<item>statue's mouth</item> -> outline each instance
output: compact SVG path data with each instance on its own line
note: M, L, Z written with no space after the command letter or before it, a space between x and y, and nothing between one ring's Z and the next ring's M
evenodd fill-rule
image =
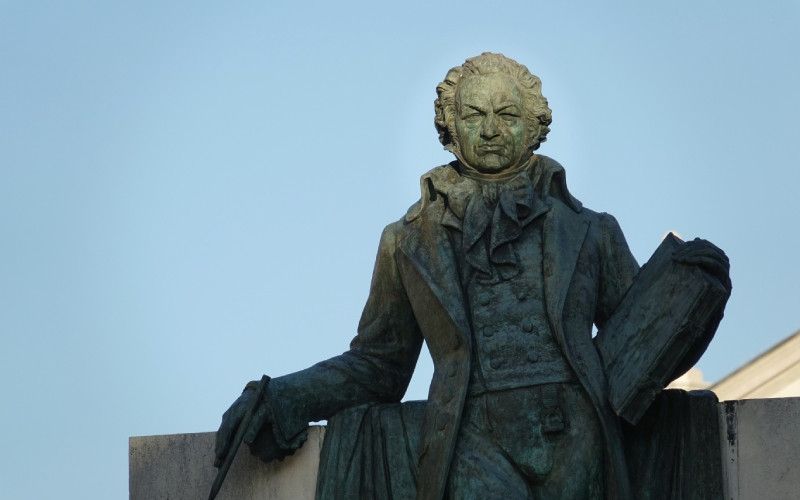
M500 145L481 145L478 149L480 152L485 154L488 153L500 153L504 150L504 146Z

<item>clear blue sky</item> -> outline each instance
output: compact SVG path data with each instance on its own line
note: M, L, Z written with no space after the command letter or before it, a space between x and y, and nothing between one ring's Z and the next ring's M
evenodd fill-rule
M638 260L644 263L668 230L712 240L731 256L734 291L716 339L699 365L708 380L716 380L800 328L800 267L798 141L800 134L800 3L772 2L541 2L526 0L491 3L353 2L200 2L5 1L0 3L0 376L2 386L0 498L126 498L128 436L210 431L247 380L291 372L346 350L366 298L379 232L418 198L418 176L451 158L441 149L432 123L435 88L448 69L483 51L501 52L525 64L541 78L554 115L552 132L540 151L566 166L571 191L589 207L616 215ZM426 353L407 397L424 399L432 369Z

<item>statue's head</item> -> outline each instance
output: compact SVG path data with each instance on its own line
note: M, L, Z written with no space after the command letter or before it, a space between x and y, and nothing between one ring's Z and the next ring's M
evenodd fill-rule
M497 173L514 167L527 160L530 155L546 138L551 120L551 112L541 92L541 81L524 66L500 54L485 53L467 60L462 66L451 69L437 88L438 97L435 102L435 123L441 143L461 161L474 169L484 173Z

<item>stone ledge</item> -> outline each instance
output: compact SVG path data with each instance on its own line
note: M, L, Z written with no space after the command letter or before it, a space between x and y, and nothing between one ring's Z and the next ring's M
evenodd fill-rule
M204 433L133 437L129 438L129 499L134 500L189 500L206 499L218 471L213 466L215 432ZM308 439L296 453L283 461L267 464L249 454L247 445L240 448L217 498L219 500L239 500L314 499L319 458L325 430L322 426L311 426Z
M736 500L794 499L800 489L800 397L769 399L730 401L719 404L720 434L726 499ZM130 437L129 464L130 500L193 500L206 498L217 471L213 466L214 433ZM249 454L246 446L241 447L218 497L219 500L314 499L319 460L325 429L314 425L309 431L309 439L297 453L281 462L266 464Z
M728 401L719 404L722 458L725 477L726 499L744 499L773 500L798 498L800 487L800 398L775 398Z

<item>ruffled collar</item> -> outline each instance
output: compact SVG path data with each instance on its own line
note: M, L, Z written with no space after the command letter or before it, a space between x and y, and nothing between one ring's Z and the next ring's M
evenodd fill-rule
M460 174L452 183L435 187L447 199L446 210L441 223L462 232L462 250L467 262L478 272L480 280L492 282L509 279L519 273L519 260L514 244L521 234L524 227L550 209L550 203L547 199L546 188L543 184L543 168L537 168L540 162L532 161L511 178L498 180L489 179L480 180Z

